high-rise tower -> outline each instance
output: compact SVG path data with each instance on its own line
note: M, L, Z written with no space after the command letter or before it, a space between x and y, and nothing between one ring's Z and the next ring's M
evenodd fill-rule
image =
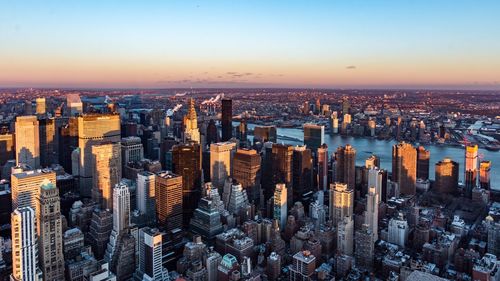
M345 217L352 217L353 213L354 194L353 190L348 188L347 184L337 183L333 184L330 184L329 202L330 220L332 220L334 225L336 225Z
M232 124L232 100L230 99L222 99L222 114L221 118L222 128L222 139L221 139L223 142L228 141L232 138L232 133L233 129Z
M78 137L78 151L76 156L79 160L78 166L76 169L78 173L80 185L80 192L81 196L88 197L92 196L93 178L94 171L93 166L93 161L92 146L104 143L119 143L121 138L120 116L113 114L103 115L105 114L87 114L77 117Z
M193 141L197 143L200 143L200 132L198 128L197 120L197 116L195 106L194 100L192 97L189 101L189 106L188 110L187 115L185 115L183 120L184 126L184 140L187 141Z
M17 165L21 164L25 164L29 166L34 169L40 168L40 146L39 127L39 123L36 116L17 116L15 124L15 133L16 161Z
M94 145L92 147L93 162L94 172L93 177L92 198L97 202L101 204L102 208L112 210L113 208L113 189L120 181L122 177L121 154L121 146L119 142L117 143L105 143Z
M468 145L465 149L465 192L466 196L470 198L472 195L472 189L476 187L477 183L478 169L478 145Z
M14 210L11 216L12 244L12 271L11 280L20 281L39 281L38 264L37 245L35 223L35 211L30 207L22 207Z
M414 147L408 143L402 142L398 144L393 146L392 157L392 181L398 183L401 195L414 195L416 192L416 173L417 153Z
M171 231L178 228L178 229L182 228L183 220L183 178L180 176L167 171L165 172L161 172L156 175L155 190L156 208L157 218L160 225L164 227L167 231ZM196 205L191 207L194 209Z
M172 153L173 172L182 177L183 217L183 222L186 227L189 225L189 221L200 199L201 195L202 160L202 154L200 145L194 142L190 142L189 144L184 144L173 146Z
M37 229L39 240L39 250L40 267L43 273L44 280L64 280L64 258L63 254L62 221L59 193L55 184L48 182L43 184L40 189L40 193L38 198Z
M350 145L348 144L344 147L340 146L337 150L335 154L336 168L336 177L335 182L346 183L349 189L354 190L355 186L355 168L356 150Z

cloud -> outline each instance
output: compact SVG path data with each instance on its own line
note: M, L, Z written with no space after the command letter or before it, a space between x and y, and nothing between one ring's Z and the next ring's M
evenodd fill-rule
M350 65L345 68L347 69L356 69L356 66L354 65Z

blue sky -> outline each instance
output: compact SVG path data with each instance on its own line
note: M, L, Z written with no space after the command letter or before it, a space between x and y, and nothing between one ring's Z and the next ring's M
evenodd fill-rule
M403 87L500 88L500 1L350 1L3 1L0 6L0 86L55 86L136 87L269 86L316 87Z

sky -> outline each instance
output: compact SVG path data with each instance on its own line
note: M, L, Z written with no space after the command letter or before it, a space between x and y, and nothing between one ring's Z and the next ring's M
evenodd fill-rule
M0 2L0 87L99 87L120 88L230 87L365 88L403 88L500 89L500 1L426 0L384 0L274 1L265 0L197 1L183 0L155 1L123 0L39 1L8 0Z

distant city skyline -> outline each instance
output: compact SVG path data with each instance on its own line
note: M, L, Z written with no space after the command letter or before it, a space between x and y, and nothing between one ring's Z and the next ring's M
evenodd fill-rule
M52 2L16 1L1 4L0 13L0 87L130 88L256 88L275 87L298 88L328 88L459 89L500 90L500 21L497 15L500 5L499 1L315 1L314 5L301 1L105 1Z

